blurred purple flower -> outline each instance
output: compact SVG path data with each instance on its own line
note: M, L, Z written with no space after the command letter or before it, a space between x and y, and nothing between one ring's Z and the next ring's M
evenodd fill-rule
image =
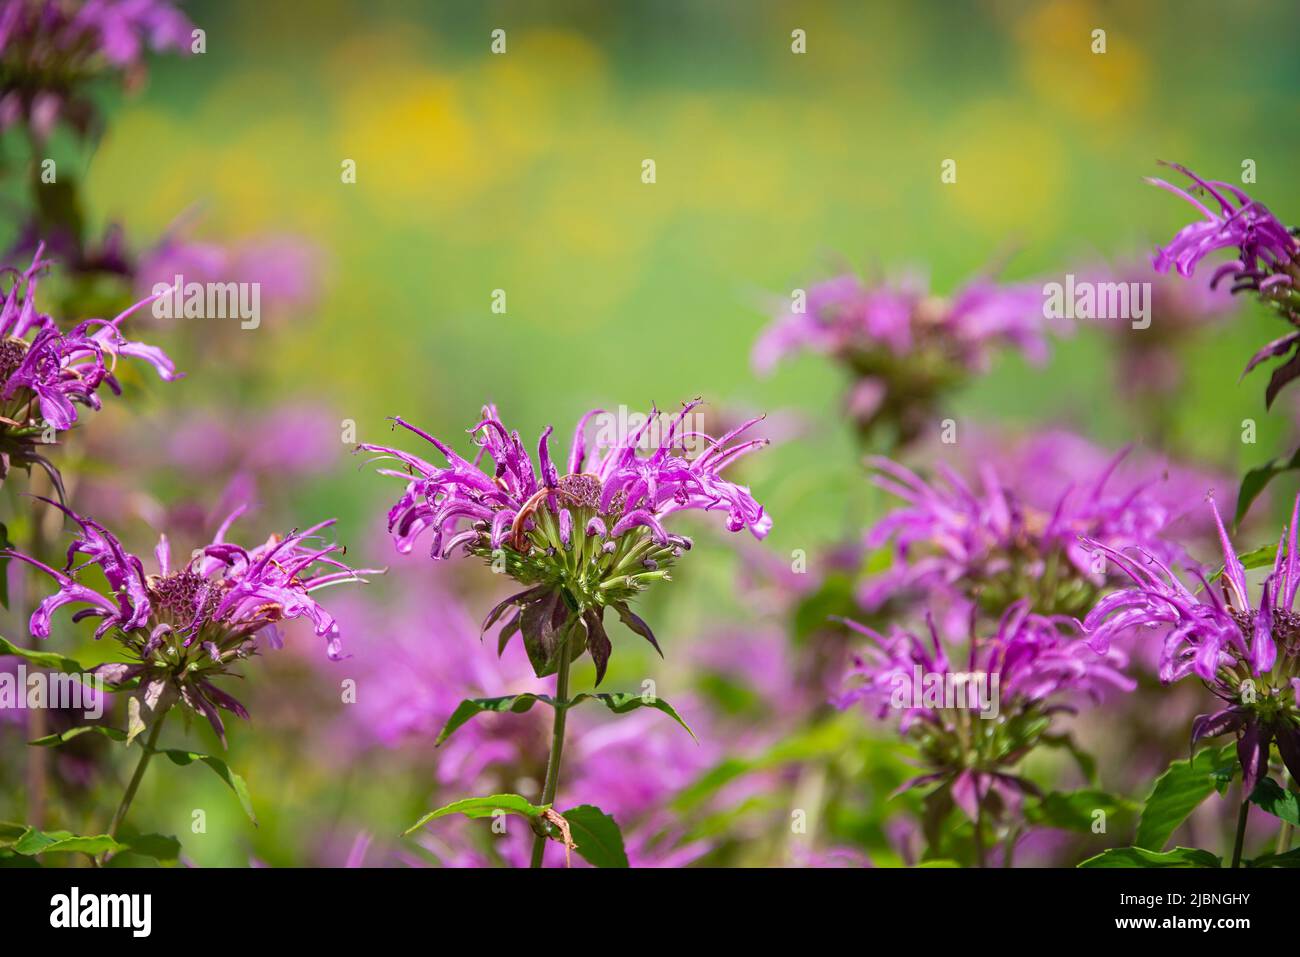
M892 566L868 578L858 596L866 610L877 610L887 601L915 593L957 594L998 615L1018 599L1029 596L1032 610L1041 614L1083 615L1113 573L1081 537L1113 543L1139 542L1171 561L1182 552L1160 536L1186 505L1180 494L1205 495L1198 473L1177 473L1182 484L1165 486L1171 473L1152 468L1140 481L1116 481L1115 476L1128 451L1102 459L1088 444L1065 433L1046 433L1003 458L976 454L978 483L970 483L945 463L936 465L937 480L927 481L903 466L882 457L868 460L877 471L875 483L904 501L869 530L864 541L869 550L890 547ZM1003 482L1002 474L1016 475L1016 485ZM1072 477L1060 468L1068 460ZM1062 454L1085 453L1063 460Z
M854 274L844 274L811 287L802 311L788 310L763 332L754 347L752 361L757 372L767 373L783 359L805 350L830 355L847 368L853 378L845 406L865 436L881 428L891 428L899 444L910 442L920 434L940 397L971 374L984 371L995 347L1014 347L1035 363L1047 360L1047 330L1041 289L1034 284L1006 285L981 276L970 281L947 300L929 294L924 281L912 275L891 283L868 284Z
M261 297L268 306L285 311L303 311L314 303L319 293L322 252L301 237L287 234L256 236L240 242L218 244L194 240L188 237L188 216L184 216L153 248L142 253L134 270L136 289L142 295L149 294L158 284L172 285L179 274L186 283L229 282L235 281L259 284Z
M87 79L109 71L121 71L130 84L139 80L146 48L188 54L194 25L170 0L5 0L0 6L0 62L5 78L4 92L0 94L0 132L24 120L38 141L46 138L60 119L67 120L83 136L92 128L96 111L80 87Z
M1098 701L1108 690L1132 691L1136 684L1123 673L1128 659L1114 648L1101 655L1080 638L1063 634L1076 624L1062 617L1032 614L1025 600L1008 607L990 635L978 635L973 617L965 645L951 657L929 615L925 639L898 627L888 635L847 619L849 628L871 640L849 673L848 686L836 702L841 709L862 703L880 720L897 713L900 732L918 744L927 773L904 784L904 789L934 783L974 822L983 814L997 818L1018 815L1025 794L1038 794L1038 788L1012 770L1049 730L1053 716L1084 700Z

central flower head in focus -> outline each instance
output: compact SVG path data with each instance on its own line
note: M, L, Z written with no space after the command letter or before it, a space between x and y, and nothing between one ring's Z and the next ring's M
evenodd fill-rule
M655 582L669 580L671 566L692 546L689 538L666 531L663 520L680 510L725 511L730 532L747 529L759 539L769 531L771 520L746 488L720 477L722 470L746 453L767 443L762 439L734 441L761 419L751 419L716 440L691 427L691 413L701 403L695 399L666 423L654 410L637 429L599 429L594 449L588 449L586 430L594 418L613 419L601 409L586 413L578 423L563 477L550 456L550 426L540 435L536 468L516 432L508 431L493 406L485 407L482 420L470 430L479 451L470 462L443 443L399 418L394 421L432 443L449 463L444 469L400 450L371 444L358 447L398 459L406 469L381 469L381 473L408 479L406 491L389 513L389 528L400 552L409 552L420 535L432 532L431 557L444 560L458 549L477 555L527 588L495 606L484 623L485 630L513 609L501 632L501 648L519 632L538 676L556 672L563 656L591 652L600 682L612 647L602 625L605 608L612 606L627 626L659 648L652 631L626 604ZM493 461L490 469L483 468L484 455Z

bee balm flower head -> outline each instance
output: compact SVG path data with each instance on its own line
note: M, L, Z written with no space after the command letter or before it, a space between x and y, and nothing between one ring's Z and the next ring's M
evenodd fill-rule
M1186 587L1165 563L1140 548L1120 551L1104 545L1098 546L1134 583L1103 598L1085 619L1090 641L1098 651L1107 651L1112 641L1140 627L1164 631L1159 677L1167 684L1190 676L1199 677L1226 706L1215 713L1199 716L1193 724L1192 741L1231 732L1236 734L1245 794L1250 794L1268 766L1271 742L1276 741L1280 755L1293 776L1300 776L1300 617L1294 610L1296 592L1300 585L1300 559L1297 555L1297 526L1300 522L1300 500L1297 496L1289 528L1282 533L1272 569L1263 582L1257 603L1251 601L1244 566L1233 548L1213 502L1211 506L1219 531L1224 560L1221 580L1211 584L1199 569L1192 569L1201 586L1195 593Z
M168 707L175 699L207 718L224 743L224 727L217 709L248 717L241 703L211 683L256 650L259 635L278 647L280 622L303 617L326 642L330 658L341 658L338 624L311 594L329 585L359 579L366 572L353 570L336 558L343 547L321 542L317 534L334 523L329 521L247 548L225 540L227 531L244 509L237 510L221 525L213 541L182 565L174 565L167 536L161 537L155 551L157 570L154 574L105 527L52 502L76 523L80 530L68 549L65 569L57 570L17 550L4 552L45 572L60 587L38 605L30 620L30 633L42 639L50 635L52 613L67 604L85 605L73 615L73 621L100 618L95 638L111 635L119 642L129 661L102 666L99 673L111 684L138 683L142 703L151 710ZM82 574L93 565L107 582L112 594L104 594L82 582Z
M651 429L659 416L653 413L640 428L589 448L586 427L604 411L589 411L577 424L563 475L551 455L549 426L540 436L535 465L517 432L508 430L493 406L484 407L482 420L469 430L478 449L471 460L463 458L445 443L399 418L394 421L432 444L448 464L443 468L402 450L376 445L359 446L397 460L404 468L383 468L380 473L405 479L407 488L389 513L389 529L400 552L408 552L423 534L430 534L430 556L441 561L458 550L479 556L527 587L495 607L487 617L485 629L508 612L501 645L520 632L538 676L556 671L561 655L591 651L600 682L612 647L602 624L605 609L612 607L627 626L659 648L653 632L626 604L656 581L669 580L671 568L692 545L691 540L666 528L664 522L679 511L723 512L727 529L765 537L772 522L748 490L721 477L722 470L766 441L739 438L760 419L749 420L716 440L687 426L699 399L686 404L664 429ZM703 448L692 457L685 453L694 446Z
M152 300L143 300L112 320L85 320L68 330L61 329L54 319L38 310L35 300L39 277L47 265L39 247L32 263L26 271L8 270L0 272L0 480L12 465L42 465L58 482L52 466L38 449L78 422L77 405L100 409L99 390L106 385L114 394L122 391L113 371L119 357L138 358L152 365L162 379L170 382L180 378L171 359L158 348L125 339L118 328L127 316Z

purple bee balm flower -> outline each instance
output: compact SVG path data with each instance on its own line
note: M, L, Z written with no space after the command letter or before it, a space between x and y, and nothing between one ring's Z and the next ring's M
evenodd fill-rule
M1049 732L1052 717L1083 701L1097 701L1109 690L1131 691L1136 684L1123 673L1128 659L1113 648L1100 656L1080 637L1064 633L1077 626L1070 618L1032 614L1025 600L1008 607L989 636L978 636L972 616L968 640L952 655L940 638L932 617L927 615L928 634L924 638L897 627L888 635L846 619L844 623L872 642L856 659L848 677L848 687L835 701L840 708L861 704L882 720L896 713L900 732L916 743L929 771L903 787L937 784L973 822L982 812L995 818L1017 813L1024 795L1038 793L1035 785L1014 773L1015 765Z
M302 237L287 234L254 235L240 242L218 244L190 238L193 213L187 213L180 218L154 247L141 253L134 274L137 293L145 296L160 285L173 285L179 275L184 284L237 281L258 284L264 307L283 313L299 312L310 307L319 295L324 253Z
M189 53L193 25L169 0L6 0L0 7L0 62L5 78L5 90L0 96L0 131L24 120L38 140L46 139L57 121L65 119L83 136L92 128L96 114L92 103L78 88L89 78L112 71L120 71L128 82L139 82L146 48Z
M32 636L49 637L53 612L69 604L86 605L73 615L73 622L99 617L95 639L112 634L129 660L101 666L97 671L112 685L138 681L140 705L158 715L177 700L206 718L225 744L224 728L218 708L247 718L243 705L211 682L257 649L259 636L277 648L281 643L278 623L299 618L309 621L318 635L326 639L329 657L341 659L338 623L311 595L329 585L362 579L367 570L353 570L334 557L343 547L321 542L318 533L334 524L330 520L284 537L273 535L262 545L246 548L226 540L227 531L244 509L229 515L211 542L181 567L173 568L168 538L162 535L155 550L158 572L148 575L140 558L126 551L118 539L102 525L50 501L80 526L61 572L15 549L2 552L46 572L60 588L39 604L29 620ZM106 595L82 581L82 575L93 565L111 589Z
M971 281L946 300L929 294L924 281L912 275L891 283L868 284L854 274L845 274L810 287L803 311L788 310L763 332L753 349L753 365L759 373L767 373L781 360L804 350L830 355L849 370L853 380L845 404L864 437L882 429L891 432L900 445L914 440L933 418L938 399L968 376L985 369L995 346L1016 348L1034 362L1045 361L1048 352L1042 290L1034 284L1004 285L982 276Z
M1182 228L1166 246L1157 250L1153 263L1158 272L1167 272L1172 265L1183 277L1191 277L1198 263L1207 256L1223 249L1236 249L1236 257L1216 268L1209 286L1215 287L1228 276L1233 278L1232 292L1251 291L1298 328L1261 348L1247 363L1243 376L1267 359L1292 355L1275 370L1266 391L1266 404L1270 406L1280 389L1300 374L1300 302L1300 240L1263 205L1229 182L1204 180L1181 165L1169 164L1195 183L1188 191L1157 178L1148 181L1184 199L1202 214L1203 219ZM1195 193L1205 194L1207 201L1203 202Z
M106 385L115 395L122 391L113 370L119 357L137 358L151 364L165 382L180 378L171 360L159 348L125 339L118 328L126 317L152 300L146 298L110 320L86 320L63 332L51 317L37 310L36 297L39 276L47 265L39 249L30 267L22 273L12 269L0 271L0 479L14 463L28 468L33 463L43 466L58 485L58 478L48 460L36 451L39 444L52 442L56 433L70 429L78 420L76 405L100 409L99 388Z
M1283 532L1271 570L1261 586L1258 602L1252 604L1243 566L1228 537L1213 500L1211 504L1225 561L1220 581L1211 583L1200 568L1189 569L1201 586L1195 593L1186 587L1165 562L1141 548L1123 550L1093 542L1134 584L1104 597L1089 614L1084 622L1092 646L1104 653L1115 639L1141 628L1157 629L1165 636L1159 674L1165 684L1193 676L1202 680L1227 707L1194 719L1191 742L1231 732L1236 733L1245 794L1249 795L1268 768L1270 742L1276 741L1280 755L1293 777L1300 777L1300 616L1294 612L1295 594L1300 585L1300 559L1297 555L1297 528L1300 524L1300 499L1298 495L1288 529Z
M1169 555L1173 551L1157 537L1172 515L1159 498L1140 489L1120 494L1107 490L1107 481L1123 453L1086 482L1066 487L1047 508L1036 507L1001 479L998 469L988 462L980 467L978 483L970 484L946 464L937 465L938 480L930 482L891 460L875 457L868 462L878 470L874 482L905 502L869 530L864 541L868 549L890 548L893 567L868 578L858 597L868 611L878 609L888 601L917 593L935 593L972 600L991 613L999 614L1020 597L1029 597L1036 613L1068 616L1085 613L1108 580L1105 562L1098 560L1080 536L1109 541L1141 540Z
M389 513L388 527L400 552L409 552L420 535L431 533L431 558L445 559L458 550L480 557L527 588L496 605L485 619L484 630L507 614L502 647L518 631L538 677L556 673L562 656L591 652L600 683L612 648L602 623L605 609L612 606L626 626L659 649L651 629L626 603L655 582L669 580L672 566L692 545L690 539L665 529L664 520L681 511L725 511L728 531L748 530L759 539L767 534L772 521L746 488L722 478L721 472L742 456L768 443L761 439L737 441L758 419L750 419L716 440L688 426L688 418L700 401L695 399L667 422L655 410L638 429L601 429L591 449L585 431L593 418L613 419L601 410L592 410L579 420L563 476L550 455L551 427L542 431L535 467L517 432L508 432L493 406L485 407L482 421L469 430L479 448L471 461L461 457L446 444L397 417L394 422L432 443L448 464L443 468L395 448L365 444L358 447L398 460L405 469L383 468L380 473L406 480L406 490ZM494 463L488 472L481 465L485 454Z

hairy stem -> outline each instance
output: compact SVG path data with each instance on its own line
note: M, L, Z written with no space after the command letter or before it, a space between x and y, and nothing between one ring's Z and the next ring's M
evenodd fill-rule
M569 688L570 652L567 646L561 654L557 677L551 749L549 754L541 803L548 806L554 802L558 784L559 772L563 749ZM548 838L542 831L535 836L530 867L541 868Z

